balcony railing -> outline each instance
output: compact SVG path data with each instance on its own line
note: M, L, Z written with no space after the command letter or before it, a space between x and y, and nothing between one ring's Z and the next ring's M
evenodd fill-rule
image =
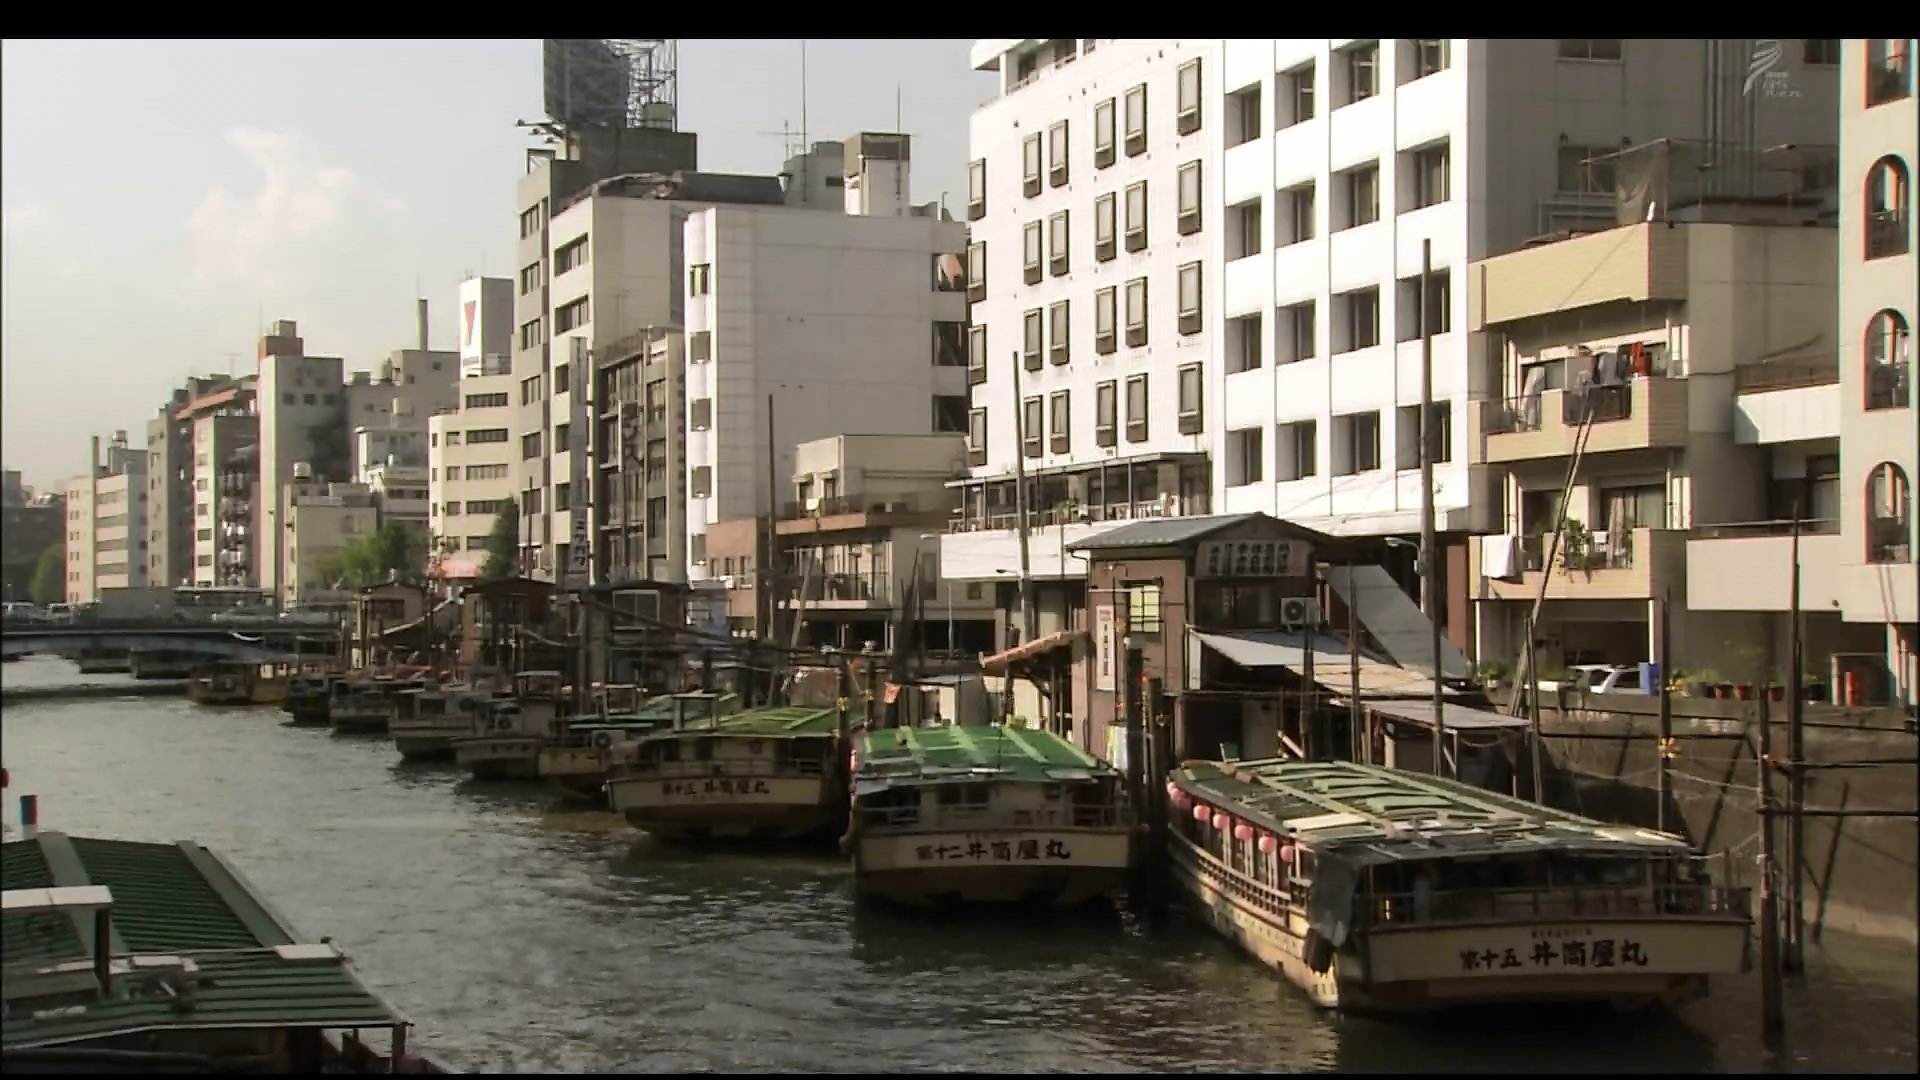
M1866 257L1872 259L1904 255L1908 250L1908 217L1903 210L1883 210L1869 213L1867 220Z
M1788 518L1761 521L1725 523L1697 526L1690 531L1689 537L1696 540L1786 537L1792 534L1795 523ZM1838 534L1841 523L1836 519L1803 519L1798 524L1799 532L1805 536Z
M820 497L806 501L791 501L783 504L780 520L801 520L809 518L854 514L903 513L944 513L949 507L933 505L930 501L905 495L889 496L858 495L846 496Z
M1074 504L1031 510L1028 515L1029 528L1057 527L1074 524L1090 524L1170 517L1198 516L1210 513L1210 495L1200 494L1185 497L1169 496L1131 502ZM948 526L950 532L986 531L1016 528L1018 521L1017 512L1009 508L997 507L985 515L970 515L958 510Z
M1865 409L1871 410L1907 408L1910 400L1911 370L1909 364L1897 364L1875 364L1869 366L1866 393Z
M1874 564L1905 563L1912 561L1911 532L1911 523L1905 517L1873 517L1868 520L1867 539L1867 561Z
M1424 899L1413 894L1368 894L1357 899L1357 926L1374 930L1479 922L1520 917L1600 919L1662 917L1740 918L1751 915L1751 895L1747 888L1705 885L1618 887L1597 885L1548 889L1506 888L1439 891Z
M1752 393L1821 386L1838 384L1839 372L1837 353L1813 358L1757 363L1736 367L1734 373L1735 393Z
M1616 534L1595 533L1583 550L1571 550L1567 536L1562 537L1554 557L1558 567L1571 571L1593 572L1598 570L1631 568L1634 564L1633 531L1627 531ZM1522 570L1529 572L1540 572L1546 569L1547 548L1551 539L1550 534L1538 534L1521 537Z
M1632 389L1630 384L1590 385L1583 388L1572 388L1564 390L1561 395L1562 423L1568 426L1576 426L1589 416L1594 423L1623 420L1632 417Z
M895 593L894 583L887 571L864 570L858 573L821 573L817 567L808 575L803 568L797 567L792 571L795 581L807 580L803 590L797 585L795 591L808 602L891 602Z

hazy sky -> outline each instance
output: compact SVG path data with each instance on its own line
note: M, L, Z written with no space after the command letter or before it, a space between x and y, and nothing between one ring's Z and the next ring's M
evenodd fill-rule
M0 460L43 490L85 469L88 436L125 428L137 442L164 396L189 373L253 371L256 336L266 319L297 319L309 353L344 356L350 369L372 367L387 350L413 345L415 295L431 300L433 347L454 348L456 284L469 272L511 278L515 238L514 185L533 139L512 124L541 112L540 41L65 42L7 40L0 48L0 198L4 205L4 300L0 320ZM992 77L969 70L966 40L813 40L806 43L808 135L815 141L896 127L896 90L913 144L913 198L964 208L968 113L992 93ZM702 169L773 174L784 160L781 126L801 127L801 49L798 40L680 41L679 128L699 133Z

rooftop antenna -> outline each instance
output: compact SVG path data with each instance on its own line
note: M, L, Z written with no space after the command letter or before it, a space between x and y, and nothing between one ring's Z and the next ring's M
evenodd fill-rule
M807 129L807 82L806 39L800 39L801 80L801 100L800 133L803 150L801 157L801 191L811 194L808 186L811 150Z

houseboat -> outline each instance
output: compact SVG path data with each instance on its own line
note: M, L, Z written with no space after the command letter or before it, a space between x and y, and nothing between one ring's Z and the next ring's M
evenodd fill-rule
M1049 732L993 726L884 729L863 736L856 751L850 840L859 895L907 905L1026 902L1067 906L1099 899L1123 883L1131 862L1131 830L1121 805L1121 774Z
M319 672L295 673L289 677L285 694L280 708L291 716L291 723L297 726L326 726L329 722L329 706L333 683L342 679L341 675Z
M1360 1012L1421 1013L1468 1005L1568 1002L1605 1004L1622 1011L1698 998L1707 992L1709 977L1747 970L1751 927L1747 890L1712 885L1700 856L1680 837L1629 826L1609 825L1444 779L1369 764L1267 760L1185 764L1168 779L1169 853L1174 878L1225 935L1326 1007Z
M387 734L391 713L385 694L368 679L344 676L330 681L327 714L329 725L336 734Z
M661 697L627 713L602 712L599 716L575 720L566 725L561 738L547 740L540 750L538 774L569 800L606 806L605 785L613 763L628 757L640 739L664 726L702 721L739 711L738 695L695 692Z
M496 697L490 689L460 686L450 687L420 686L402 690L393 695L393 711L388 730L401 757L408 760L451 759L454 741L474 733L474 718Z
M78 671L82 674L130 673L132 664L128 651L102 650L88 649L81 652L75 661Z
M192 676L196 661L191 654L165 651L135 651L130 652L129 661L131 673L136 680L189 680Z
M838 733L843 719L835 709L785 706L754 709L680 726L641 738L626 762L616 763L606 785L612 808L635 826L663 840L698 844L712 840L793 841L828 836L847 806L847 791L833 782L835 754L844 753Z
M285 700L288 672L279 664L226 660L213 663L198 670L188 682L189 698L197 704L227 706L279 704Z
M470 733L452 741L456 763L476 780L538 779L541 749L548 738L563 735L562 718L566 687L559 671L527 671L514 675L512 697L489 701L484 709L474 712Z

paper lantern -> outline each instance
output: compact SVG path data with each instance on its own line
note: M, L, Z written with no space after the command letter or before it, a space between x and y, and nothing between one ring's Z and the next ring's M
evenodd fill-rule
M1274 837L1270 835L1264 834L1259 837L1258 844L1258 850L1263 853L1268 854L1274 853L1277 847L1277 844Z
M1292 864L1295 854L1295 847L1291 844L1285 844L1280 847L1279 852L1280 859L1283 863Z
M1182 792L1175 795L1172 800L1173 805L1178 809L1184 811L1191 805L1191 798Z
M1166 785L1167 792L1170 797L1177 798L1180 794L1180 788L1176 782L1169 780Z
M1244 841L1252 838L1253 832L1252 828L1248 825L1243 823L1234 825L1233 835L1236 840Z
M1217 813L1213 815L1212 824L1215 829L1223 831L1227 829L1229 822L1229 817L1224 813Z
M1204 805L1195 805L1193 809L1193 816L1196 821L1206 821L1209 815L1209 809Z

